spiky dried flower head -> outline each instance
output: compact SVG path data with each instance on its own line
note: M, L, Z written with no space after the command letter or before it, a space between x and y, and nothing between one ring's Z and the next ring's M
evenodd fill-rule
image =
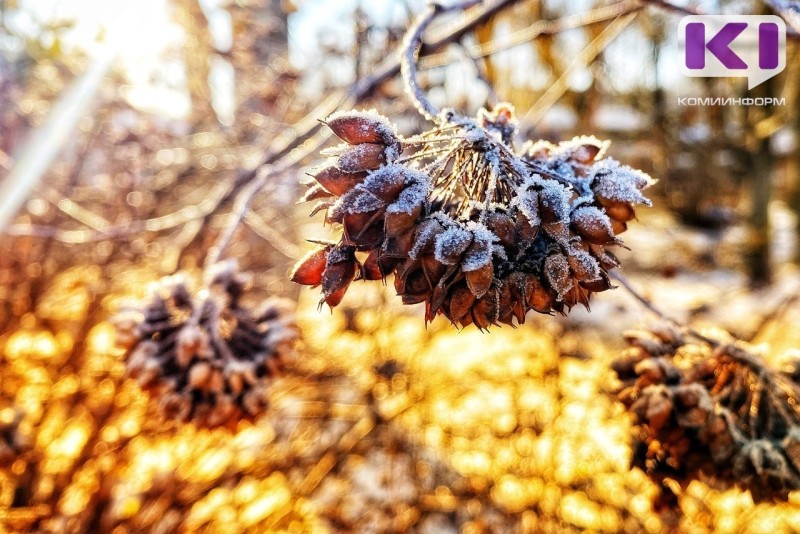
M266 409L266 390L269 380L279 374L292 353L294 343L298 336L292 303L283 299L269 298L256 309L243 305L242 298L249 286L249 277L239 271L234 261L219 263L208 273L204 288L192 295L183 273L163 278L151 288L150 295L144 302L123 311L116 317L119 344L124 347L128 374L157 399L166 416L183 422L191 421L201 427L233 426L239 419L253 419Z
M617 395L634 418L632 463L666 487L684 486L694 479L704 480L722 488L736 486L749 490L756 501L786 498L789 492L800 488L800 388L792 372L795 366L789 365L782 369L773 369L749 345L730 339L712 343L708 339L692 340L675 328L661 325L653 329L627 333L629 348L612 366L623 384Z
M491 111L481 110L476 120L464 118L449 110L441 113L434 128L411 137L401 137L388 119L374 112L337 112L325 122L344 143L323 153L331 159L316 171L305 200L319 200L312 214L324 210L326 222L342 228L342 237L337 243L323 243L297 264L291 278L302 285L322 285L322 302L337 306L353 279L383 279L393 273L396 290L406 304L426 303L426 321L441 313L456 325L485 327L500 323L524 322L526 313L532 309L541 313L566 313L578 303L588 307L590 294L612 288L606 271L618 263L607 247L622 244L618 236L634 216L634 204L650 204L641 191L653 182L648 176L603 156L608 144L587 136L556 145L545 142L527 143L517 152L512 144L518 127L512 106L503 103Z

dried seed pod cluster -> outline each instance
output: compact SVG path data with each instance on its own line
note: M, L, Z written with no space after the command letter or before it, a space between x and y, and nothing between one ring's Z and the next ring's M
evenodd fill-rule
M603 156L607 144L588 136L557 145L544 142L528 143L516 152L512 144L517 130L512 107L504 103L491 113L483 109L476 120L461 117L450 111L443 112L433 129L406 139L398 135L389 120L373 112L339 112L325 122L345 143L326 154L332 157L328 165L314 173L314 181L303 200L320 200L312 213L325 210L326 222L343 228L340 242L322 244L297 264L291 276L296 283L322 286L323 302L336 307L353 279L382 279L393 273L396 290L406 304L426 302L426 320L441 314L462 327L473 323L482 329L500 323L524 322L527 311L565 313L578 303L588 306L590 294L612 288L606 272L618 263L606 247L622 244L617 236L635 215L633 205L650 203L640 192L651 183L650 177Z
M260 414L266 406L265 394L268 380L278 374L292 353L292 346L298 335L292 303L279 299L268 299L256 311L242 304L241 299L247 288L250 278L238 271L235 262L222 262L210 271L205 288L193 296L187 286L185 277L180 274L164 278L152 287L149 299L140 306L122 311L117 317L118 343L126 349L127 372L156 398L167 416L182 421L192 421L198 425L212 427L234 425L240 418L251 419Z
M628 333L629 349L612 365L623 384L618 396L635 419L632 463L660 482L671 479L683 485L699 477L724 488L735 485L750 490L755 500L785 499L789 492L800 488L800 387L790 373L772 369L744 344L732 342L713 345L705 341L690 341L673 328L661 326L649 331Z

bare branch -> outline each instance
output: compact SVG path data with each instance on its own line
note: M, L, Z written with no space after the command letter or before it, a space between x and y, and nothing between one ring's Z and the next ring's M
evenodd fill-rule
M245 215L244 222L260 237L272 245L278 251L287 257L295 260L300 258L304 254L299 247L284 237L280 232L275 229L255 211L249 210Z
M704 13L700 9L677 5L666 0L641 0L645 3L665 10L687 15L703 15Z
M469 55L475 59L489 56L497 53L529 42L541 36L558 34L570 29L574 29L613 19L641 9L645 6L638 0L624 0L617 3L591 10L586 12L568 16L553 20L540 20L535 22L528 27L514 33L500 42L494 41L470 47L466 47ZM419 61L419 69L427 69L442 66L450 62L447 52L434 55L427 56Z
M316 151L326 142L328 135L322 133L309 142L304 143L301 149L290 153L290 157L274 167L270 165L264 165L258 171L255 178L239 191L234 202L234 208L225 227L210 250L204 263L204 269L208 270L217 263L248 211L251 203L272 176L282 173L296 165L312 153Z
M228 182L220 182L212 188L207 197L201 202L195 205L185 206L173 212L154 218L100 228L66 230L58 227L26 224L17 224L7 227L2 233L13 236L24 236L45 237L72 244L84 244L133 235L144 232L158 232L178 227L190 221L206 217L215 211L232 189L232 184Z
M646 308L661 319L665 321L678 326L682 326L680 322L670 317L653 304L651 300L644 296L635 289L626 276L621 273L618 268L608 272L609 277L615 280Z

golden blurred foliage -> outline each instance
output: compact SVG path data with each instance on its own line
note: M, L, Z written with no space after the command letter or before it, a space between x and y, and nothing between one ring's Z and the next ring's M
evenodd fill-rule
M336 311L318 310L313 290L302 293L298 318L304 337L297 363L271 386L269 411L253 423L241 422L235 431L202 429L163 420L146 395L126 376L112 326L105 321L91 326L84 341L78 342L71 322L87 311L85 276L66 273L48 287L42 306L54 320L27 317L20 328L2 337L0 400L0 532L407 532L789 532L800 523L800 495L792 494L788 503L754 505L749 494L738 490L719 492L700 482L692 483L680 498L680 510L655 512L650 501L658 490L641 471L628 469L630 421L609 391L613 380L608 364L617 349L592 331L568 330L543 316L522 327L458 331L441 319L426 327L417 310L401 306L385 289L357 283ZM130 277L103 299L107 304L142 290Z

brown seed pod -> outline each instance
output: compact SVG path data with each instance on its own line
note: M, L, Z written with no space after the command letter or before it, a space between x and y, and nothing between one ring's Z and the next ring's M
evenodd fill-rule
M490 291L476 301L472 308L471 313L472 321L478 328L482 330L486 329L490 326L497 323L500 313L498 296L495 291Z
M347 173L358 173L363 171L374 170L387 163L386 147L380 144L364 143L344 148L337 158L337 168Z
M460 285L451 290L448 308L448 316L451 321L458 322L469 313L476 300L475 294L467 287L463 285Z
M409 257L414 244L414 233L412 228L396 236L390 235L387 231L387 236L381 248L381 257L389 259L403 259Z
M608 143L599 140L592 136L583 136L574 138L563 150L555 151L567 159L586 165L592 164L595 160L600 159L608 147Z
M554 299L552 295L543 285L538 277L531 275L525 275L525 287L527 298L527 303L530 308L538 312L547 314L551 313L554 303Z
M607 200L603 200L603 206L609 218L621 222L626 222L635 219L635 212L633 207L629 203Z
M357 261L355 257L355 247L347 245L337 245L328 252L326 264L321 283L323 292L323 301L331 307L338 305L345 293L349 285L356 275L357 267Z
M418 218L420 217L422 206L415 209L410 213L402 212L390 212L386 214L385 219L384 228L387 238L397 237L412 231Z
M328 166L314 175L315 180L327 191L336 196L341 196L343 195L365 180L368 174L367 171L355 172L346 172L335 166Z
M478 298L483 297L489 290L493 281L494 269L492 263L489 263L475 270L465 272L465 277L469 290Z
M617 235L624 233L627 229L627 223L614 219L610 220L613 233Z
M380 249L376 249L371 251L363 263L363 274L365 279L370 280L375 280L384 279L386 275L391 271L386 263L380 259Z
M335 113L327 118L324 122L339 138L350 144L371 143L389 145L397 144L399 140L390 121L386 118L373 111L346 111Z
M131 316L135 322L135 340L125 346L126 372L157 401L165 416L207 427L224 426L234 428L240 419L253 419L261 414L266 407L266 392L270 379L279 374L292 354L292 346L299 335L294 321L292 305L286 301L269 299L256 309L241 305L240 298L246 291L251 278L237 271L235 262L224 262L214 266L209 272L204 289L193 295L188 289L185 275L177 275L160 280L152 289L148 300L120 312L116 320L126 332Z
M514 221L508 215L500 213L494 212L488 215L486 226L497 237L500 243L507 248L513 248L517 246L517 233Z
M607 216L599 209L593 206L581 206L573 211L571 215L571 223L576 232L590 243L600 245L606 245L616 243L617 239L614 233L611 222Z
M313 184L308 190L302 198L300 202L308 202L313 200L317 200L323 198L330 198L334 196L334 195L319 184Z
M384 236L381 219L383 213L380 209L375 211L363 213L349 213L344 215L342 223L344 231L344 242L355 246L359 251L371 250L379 246L383 242Z
M296 263L290 275L290 279L297 284L316 286L321 284L323 275L327 262L328 253L332 245L321 246L316 249L311 251Z

